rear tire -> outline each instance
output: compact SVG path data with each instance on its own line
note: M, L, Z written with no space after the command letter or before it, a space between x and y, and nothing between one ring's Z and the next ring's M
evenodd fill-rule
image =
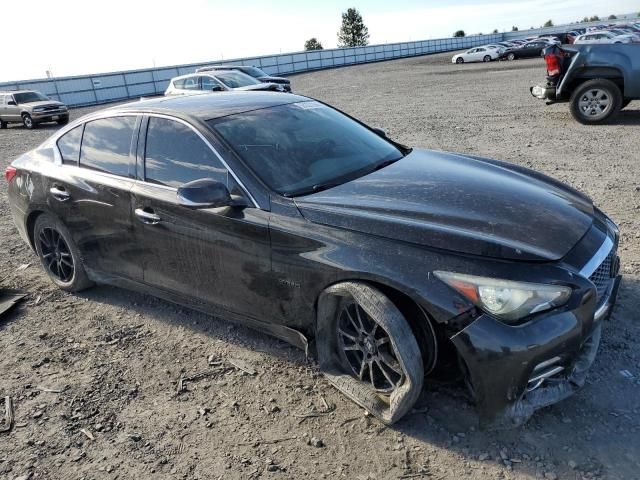
M570 110L573 117L580 123L588 125L598 124L602 124L613 119L619 112L622 106L623 101L623 97L618 86L610 80L606 79L594 79L579 85L573 93L570 100Z
M491 62L492 60L491 56L487 55L483 58L483 62L488 63L486 62Z
M44 269L53 283L63 290L71 292L77 292L90 287L94 284L89 279L84 268L82 259L69 231L61 221L49 214L41 214L36 220L33 235L33 241L37 254Z
M30 115L26 113L22 115L22 121L25 128L29 129L33 129L37 125L33 121Z

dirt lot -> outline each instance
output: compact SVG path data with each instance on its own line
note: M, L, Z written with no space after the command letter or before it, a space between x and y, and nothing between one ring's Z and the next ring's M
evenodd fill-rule
M103 286L75 296L56 290L45 277L34 254L20 240L10 218L4 182L0 182L0 286L25 290L29 294L22 306L0 320L0 396L11 395L15 400L16 427L8 434L0 434L0 479L248 478L449 479L470 478L589 478L640 479L640 330L636 313L640 310L640 177L638 170L640 103L623 112L615 126L585 127L571 120L566 105L547 106L530 96L527 88L544 76L541 60L456 66L449 63L449 54L322 71L293 77L294 90L328 102L388 132L390 136L412 146L465 152L503 159L543 171L584 191L619 223L622 231L621 255L625 277L615 315L605 326L604 342L585 389L573 398L539 412L523 429L488 433L475 428L476 417L460 386L429 386L416 410L393 428L386 428L331 388L299 351L269 337L153 298ZM31 131L15 126L0 132L0 168L53 133L54 126ZM179 378L187 377L183 393L176 393Z

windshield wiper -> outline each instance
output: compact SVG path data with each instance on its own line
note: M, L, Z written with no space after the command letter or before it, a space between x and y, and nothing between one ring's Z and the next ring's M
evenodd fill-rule
M374 166L372 170L369 171L372 172L380 170L400 160L400 158L396 158L396 159L385 160L380 162Z

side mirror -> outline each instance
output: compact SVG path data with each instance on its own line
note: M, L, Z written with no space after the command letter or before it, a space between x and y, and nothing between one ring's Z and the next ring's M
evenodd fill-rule
M211 91L223 91L223 90L222 86L218 85L216 85L211 88Z
M386 138L387 136L385 131L379 128L372 128L373 133L374 132L381 137Z
M177 190L177 198L180 205L187 207L196 209L201 208L214 208L228 206L232 206L232 199L228 189L223 183L209 178L205 178L189 182L185 184Z
M7 103L7 105L16 106L17 106L17 103L13 100L9 100Z

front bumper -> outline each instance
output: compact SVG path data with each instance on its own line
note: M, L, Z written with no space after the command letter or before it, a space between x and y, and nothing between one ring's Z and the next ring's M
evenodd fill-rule
M68 110L61 110L57 111L32 112L31 116L34 122L38 122L39 123L44 122L48 122L62 120L68 120L69 116Z
M508 326L487 315L482 315L452 338L463 362L470 388L474 394L482 428L509 428L523 424L538 409L558 402L570 396L584 385L587 372L594 360L599 346L602 322L609 316L614 306L621 276L612 279L605 299L597 307L595 295L585 296L585 301L573 310L554 312L521 326Z

